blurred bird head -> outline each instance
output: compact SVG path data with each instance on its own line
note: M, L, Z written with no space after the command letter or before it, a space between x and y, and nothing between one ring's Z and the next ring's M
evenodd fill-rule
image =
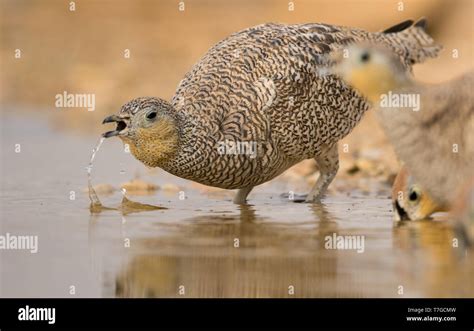
M108 123L116 123L116 129L102 134L106 138L117 136L126 144L130 145L130 151L135 157L146 165L152 167L158 166L173 157L176 152L179 138L178 129L172 106L167 102L158 98L148 97L141 97L132 100L123 105L118 113L107 117L103 120L103 124Z
M447 210L447 208L438 204L431 198L429 194L420 187L409 173L406 167L403 167L396 177L392 189L392 200L396 221L413 220L420 220L428 218L433 213Z
M375 104L380 101L380 95L396 89L406 84L409 79L409 75L405 66L400 62L399 57L388 49L380 45L366 44L354 44L345 49L340 50L331 55L334 65L332 69L333 73L345 80L350 85L357 90L370 101Z

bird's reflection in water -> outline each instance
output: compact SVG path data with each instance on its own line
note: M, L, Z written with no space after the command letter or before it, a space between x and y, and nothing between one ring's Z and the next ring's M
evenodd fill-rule
M126 266L116 279L116 295L120 297L290 297L315 297L334 296L334 289L327 285L334 284L336 275L337 253L324 250L324 236L330 231L335 231L337 225L325 206L321 205L308 205L315 216L314 222L303 229L292 226L291 222L283 224L270 222L259 214L253 205L242 205L238 207L238 213L232 215L195 217L188 225L180 227L180 232L173 238L145 239L141 243L147 254L137 254ZM169 250L159 249L168 246Z
M341 297L417 297L472 296L474 292L472 277L474 273L472 256L453 248L453 231L449 222L443 221L412 222L394 224L390 221L391 213L382 214L386 204L376 208L361 200L359 204L343 200L333 201L328 206L323 203L294 206L295 205L243 205L227 211L228 206L201 213L197 216L176 222L154 222L153 232L133 240L133 248L127 250L128 257L119 272L115 273L115 295L119 297ZM324 240L333 235L359 235L365 237L365 251L360 254L352 250L326 249ZM299 213L292 220L292 208ZM403 285L403 293L399 292L399 285ZM382 215L374 219L373 214Z
M474 271L474 252L465 247L462 241L457 237L449 220L437 221L428 220L413 222L400 222L396 224L393 230L395 246L403 253L398 261L397 270L404 282L408 291L415 289L430 297L471 297L474 292L474 283L473 279Z
M318 235L320 238L322 243L324 243L324 239L327 235L331 235L338 231L337 221L335 217L330 213L326 205L322 202L316 202L318 203L308 204L310 210L314 215L316 220L318 220L317 225L318 231Z

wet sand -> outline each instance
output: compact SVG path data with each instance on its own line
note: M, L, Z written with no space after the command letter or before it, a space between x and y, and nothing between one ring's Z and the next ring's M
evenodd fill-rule
M340 193L332 191L319 205L296 204L279 196L293 187L280 178L258 188L251 194L249 206L236 206L231 203L232 194L224 192L205 194L190 182L172 176L162 171L150 172L130 155L125 153L119 139L107 140L96 157L92 178L94 184L107 183L118 189L111 195L98 195L105 206L119 208L123 197L119 189L120 184L132 180L138 172L141 179L158 185L171 184L185 192L186 199L180 200L178 190L159 190L147 195L126 195L131 201L168 208L157 210L103 210L99 213L89 212L86 165L98 137L85 137L52 132L46 120L30 114L1 116L1 215L0 232L23 235L38 235L39 251L35 255L25 251L0 250L0 297L454 297L474 297L473 276L474 266L472 253L452 246L453 233L445 215L438 215L434 221L393 223L387 184L380 183L366 195L358 189ZM334 235L359 235L365 238L364 252L325 249L325 237ZM344 185L344 179L337 176L335 182L339 187ZM21 144L21 153L15 153L15 144ZM71 286L75 286L75 294L70 295ZM71 201L71 190L76 196Z

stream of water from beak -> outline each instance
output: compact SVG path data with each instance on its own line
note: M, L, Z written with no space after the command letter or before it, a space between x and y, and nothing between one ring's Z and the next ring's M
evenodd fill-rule
M88 182L89 198L91 202L90 207L91 212L101 211L103 206L99 199L97 194L92 185L92 176L93 162L97 153L102 145L104 141L106 138L101 136L95 148L93 148L90 160L88 165L86 169L87 170L88 178Z
M124 215L135 212L155 210L168 209L164 207L141 203L129 200L126 196L126 190L122 188L123 198L121 204L118 208L112 208L104 206L101 202L92 184L92 175L93 163L97 154L103 143L106 138L102 136L101 137L92 152L88 166L86 168L88 176L88 193L90 201L90 209L89 207L91 213L99 213L104 210L120 210Z

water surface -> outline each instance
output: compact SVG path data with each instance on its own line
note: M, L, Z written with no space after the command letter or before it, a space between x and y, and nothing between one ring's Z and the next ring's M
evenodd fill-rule
M30 115L2 116L1 131L1 234L39 235L39 251L36 255L25 251L0 250L0 297L351 297L474 297L472 254L452 245L454 235L445 216L434 221L401 223L393 223L387 186L381 183L372 193L365 195L357 190L343 194L332 193L318 205L295 204L279 196L292 187L280 178L255 189L250 196L250 206L236 206L231 203L232 193L205 194L190 183L160 171L152 173L126 153L118 139L106 141L96 157L92 178L94 184L107 183L117 187L140 173L142 179L161 185L175 184L186 194L186 199L180 200L178 191L159 190L152 195L126 196L132 201L168 208L146 211L113 209L91 214L87 192L87 164L98 137L87 137L55 132L46 121ZM365 252L325 249L325 238L334 234L342 235L359 235L365 238ZM121 206L122 194L118 189L113 195L98 195L105 206L116 208ZM15 153L15 144L21 144L21 153ZM70 294L72 285L76 294Z

